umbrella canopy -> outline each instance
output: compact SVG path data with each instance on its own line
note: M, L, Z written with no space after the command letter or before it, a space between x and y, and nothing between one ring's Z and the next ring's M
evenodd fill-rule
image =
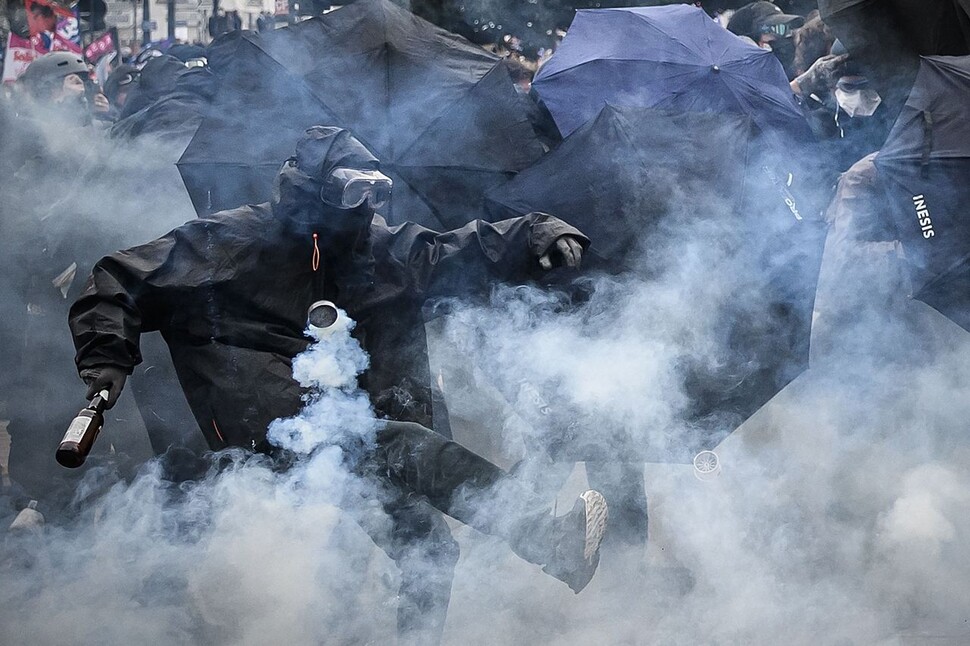
M872 81L872 86L883 98L884 110L890 119L897 119L907 100L919 68L921 55L965 55L970 53L970 0L820 0L819 5L822 18L851 54L855 66Z
M684 284L670 288L683 290L672 303L696 303L698 285L729 285L702 307L715 313L711 331L715 346L700 357L685 353L680 362L680 378L690 401L681 413L684 427L671 430L672 444L630 447L647 460L688 460L700 450L712 448L807 367L811 319L825 230L821 222L795 219L774 188L765 186L758 162L748 161L752 126L744 116L697 113L667 113L648 109L609 107L564 141L561 146L503 186L488 192L489 206L504 215L540 210L554 213L584 231L591 239L589 258L593 265L615 272L632 271L644 278L663 270L659 258L670 258L670 241L684 241L688 230L707 255ZM597 458L596 446L578 446L576 459Z
M811 132L795 100L781 64L774 55L726 31L695 6L678 5L662 7L579 11L568 34L554 56L539 70L533 85L551 113L564 137L598 114L604 104L655 108L673 111L698 111L746 115L762 130L802 141L811 141Z
M484 189L504 181L543 154L528 120L526 108L502 62L487 52L416 17L385 0L363 0L314 19L265 34L243 33L221 47L234 55L218 57L214 70L222 80L212 109L178 164L199 212L209 212L269 199L274 174L291 152L300 134L311 125L332 125L347 128L381 160L383 169L395 182L392 200L385 213L391 223L415 221L437 229L453 228L482 215Z
M615 272L631 268L636 256L638 240L670 211L675 196L688 195L710 197L729 207L738 207L745 174L737 162L747 155L749 122L739 115L720 116L697 113L672 114L649 109L606 106L597 118L568 137L560 146L506 184L489 191L486 196L493 218L511 217L537 210L553 213L580 228L591 240L588 260Z
M823 20L852 54L865 57L868 53L889 63L897 56L907 53L911 55L964 55L970 53L970 2L966 0L819 0L819 10Z
M970 332L970 182L970 57L929 57L923 59L914 88L884 147L875 160L891 204L890 212L911 269L914 297L933 307Z

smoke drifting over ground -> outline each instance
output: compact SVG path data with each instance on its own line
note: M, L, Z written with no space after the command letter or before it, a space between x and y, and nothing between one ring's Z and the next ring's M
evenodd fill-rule
M646 552L606 551L593 584L579 596L512 555L505 544L461 526L455 530L463 549L444 639L449 644L882 644L965 643L970 637L970 445L965 428L970 412L970 345L967 334L922 304L905 299L897 249L833 234L829 239L818 300L813 367L720 445L723 475L700 483L685 464L649 463L644 471L651 502L651 543ZM295 363L297 379L316 391L302 417L274 425L272 436L307 457L289 471L281 472L266 460L229 452L199 483L173 485L153 462L130 481L114 481L107 471L90 470L84 487L111 487L73 526L9 539L12 555L0 577L0 643L57 644L373 644L394 642L396 569L337 503L366 495L368 485L349 473L338 450L323 448L337 432L367 437L374 427L366 400L348 382L367 365L359 350L323 339ZM730 271L743 261L721 242L727 230L679 220L663 234L642 278L596 279L590 300L565 312L564 296L528 288L499 288L487 306L458 306L442 329L439 360L460 440L514 460L549 438L542 427L513 413L503 399L525 406L521 380L538 383L553 411L568 410L588 444L617 447L616 428L662 455L676 444L688 398L678 371L684 356L715 359L718 305L738 293ZM175 161L129 143L133 157L118 164L126 179L103 177L80 194L83 211L110 228L148 203L163 213L193 217L185 195L117 193L148 160ZM564 503L583 486L582 470L574 472L559 497ZM490 447L478 434L502 430L502 441ZM363 502L355 511L381 523L381 514ZM474 425L458 423L485 409L492 415ZM108 433L138 429L109 420ZM452 381L464 371L462 390Z
M651 503L651 544L647 555L605 553L598 578L579 600L529 605L530 612L500 636L483 637L480 643L519 643L521 626L548 637L544 643L713 644L836 643L841 644L960 643L968 638L968 496L967 444L965 432L968 343L966 333L920 303L905 299L892 271L873 281L871 264L840 272L837 295L852 294L854 299L841 301L822 291L817 305L831 314L856 312L845 329L817 331L816 343L831 353L816 352L815 365L718 448L724 471L715 482L697 482L687 466L647 464L645 472ZM675 328L626 325L644 305L666 302L652 291L668 292L673 282L624 289L596 316L545 319L526 293L499 292L495 309L475 312L486 322L488 367L484 379L529 375L554 376L559 399L593 412L590 432L604 434L618 423L663 420L683 397L661 367L649 365L677 352ZM473 618L456 600L451 634L455 639ZM858 249L830 244L826 264L837 266ZM526 424L512 424L505 451L515 454L524 443L516 433ZM892 269L895 257L876 253L883 244L865 250ZM515 352L489 353L510 338ZM468 330L460 324L452 332L463 336ZM587 307L598 309L596 296Z
M352 523L343 523L336 507L344 497L357 497L362 502L350 504L357 516L369 515L372 526L382 523L380 508L367 506L368 484L350 472L343 447L371 441L375 422L366 395L356 388L356 376L367 366L367 357L349 334L352 324L343 316L332 335L315 334L315 344L295 361L294 374L309 391L306 408L299 417L276 421L269 432L276 445L293 452L296 465L282 472L268 459L232 450L213 462L200 482L175 484L157 462L146 466L130 485L118 482L74 527L10 536L7 547L14 557L7 565L2 595L5 615L0 640L4 643L53 643L128 644L146 639L159 643L355 643L362 634L379 641L393 640L388 582L394 578L384 563L370 564L370 540ZM89 482L107 474L87 473ZM374 603L369 613L356 611Z

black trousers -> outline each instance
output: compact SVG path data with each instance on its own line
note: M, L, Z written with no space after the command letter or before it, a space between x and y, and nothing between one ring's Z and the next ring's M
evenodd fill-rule
M408 422L382 421L373 446L363 450L357 439L343 446L350 468L373 487L365 487L366 495L376 495L390 523L365 511L356 491L341 503L345 510L396 564L401 572L398 613L398 630L403 644L438 644L444 627L459 548L443 515L448 515L484 533L505 539L514 553L530 563L545 565L550 561L554 547L556 526L551 510L551 503L492 463L455 442L419 424ZM193 479L206 473L205 464L184 457L188 449L174 448L162 457L183 473L182 479ZM270 455L277 469L287 469L300 461L298 457L264 443L256 451Z
M447 612L454 570L459 554L459 549L442 514L446 514L480 531L506 539L514 552L529 562L541 564L546 562L552 547L552 517L549 505L532 490L506 474L502 469L457 443L418 424L403 422L385 422L378 431L375 449L359 466L362 471L376 476L387 496L383 507L393 522L390 534L369 531L372 538L398 565L402 575L397 625L402 638L426 645L439 642Z
M603 494L610 508L610 531L606 534L603 544L604 552L629 548L645 549L648 539L648 502L643 479L643 463L620 460L585 460L586 475L589 486ZM568 478L575 464L571 459L551 456L544 447L532 447L527 457L515 465L512 470L516 477L530 484L544 498L555 497Z
M526 457L512 468L513 473L545 497L555 496L564 484L577 461L584 460L589 486L604 495L610 510L610 529L603 542L604 550L645 547L648 539L648 505L643 476L644 463L635 460L637 452L623 429L607 426L558 401L554 391L524 381L519 384L517 392L507 392L506 396L526 422L534 426L537 432L525 435ZM599 429L595 435L586 433L587 428Z

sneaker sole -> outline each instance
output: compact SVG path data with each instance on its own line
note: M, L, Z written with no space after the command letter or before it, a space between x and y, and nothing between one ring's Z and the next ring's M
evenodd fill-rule
M585 534L584 557L590 563L598 551L605 533L609 514L606 500L600 493L594 490L589 490L580 495L585 505Z

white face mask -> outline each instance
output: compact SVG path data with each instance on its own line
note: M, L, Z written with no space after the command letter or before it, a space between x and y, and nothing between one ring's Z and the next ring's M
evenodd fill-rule
M847 91L837 87L835 94L839 107L851 117L868 117L872 115L881 103L882 99L876 91L871 89L863 89Z

